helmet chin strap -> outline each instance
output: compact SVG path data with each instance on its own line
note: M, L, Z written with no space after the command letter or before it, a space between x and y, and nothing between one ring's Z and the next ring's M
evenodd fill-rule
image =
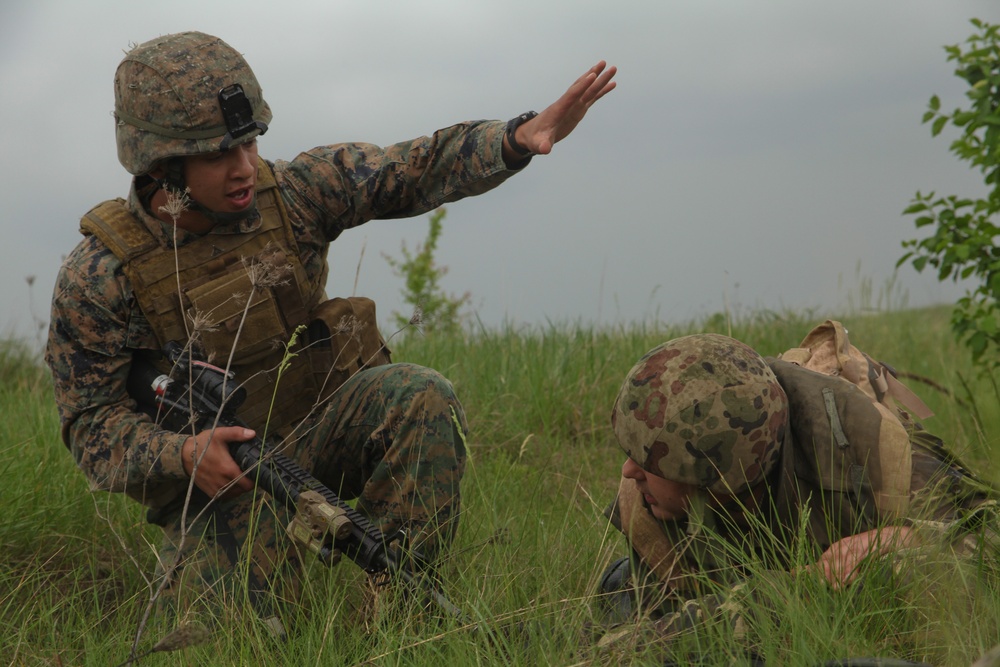
M255 194L251 205L242 211L234 212L220 212L209 209L188 194L187 199L187 209L201 214L216 224L238 222L260 217ZM159 179L152 177L155 183L168 194L182 195L187 193L187 188L183 174L182 163L180 159L174 158L166 161L164 177Z

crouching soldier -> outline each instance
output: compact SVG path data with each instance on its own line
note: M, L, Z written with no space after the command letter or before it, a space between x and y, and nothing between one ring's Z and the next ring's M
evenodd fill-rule
M581 76L553 105L510 120L459 123L422 137L383 148L362 142L315 146L289 161L262 159L257 142L273 121L259 82L242 54L220 39L197 31L156 37L129 50L116 71L114 119L119 161L133 177L127 199L110 199L95 207L80 221L83 238L63 263L56 283L46 356L53 378L63 440L94 489L125 493L149 509L149 520L163 527L164 541L158 552L157 595L180 614L204 605L213 615L219 601L248 599L270 626L281 626L278 601L297 599L300 586L299 555L284 535L288 512L261 495L231 454L231 447L261 437L344 499L357 499L357 510L383 534L406 530L411 546L429 560L449 546L460 514L460 484L465 462L465 415L450 383L432 368L393 362L376 325L374 304L366 299L327 299L328 248L346 230L376 219L422 216L440 205L493 190L570 134L595 102L614 88L615 68L600 62ZM167 373L172 361L160 353L172 342L234 372L245 394L239 417L250 427L190 424L180 429L155 419L130 390L131 371L148 363Z
M689 629L707 617L739 625L750 592L745 575L748 562L764 563L764 571L814 571L836 588L850 584L863 564L911 547L948 544L961 554L977 549L983 533L996 539L984 518L995 514L995 492L975 477L910 416L930 413L886 368L852 346L841 323L829 321L813 330L800 346L769 360L738 340L713 333L671 339L646 353L627 374L612 412L613 431L626 456L617 497L607 514L626 537L632 554L611 564L600 581L606 621L623 622L639 610L651 617L660 638Z

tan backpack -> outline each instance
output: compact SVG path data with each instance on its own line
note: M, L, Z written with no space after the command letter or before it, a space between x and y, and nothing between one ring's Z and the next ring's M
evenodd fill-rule
M778 358L827 375L840 376L858 386L876 403L893 413L895 417L905 422L912 419L911 414L919 419L926 419L933 414L920 398L898 380L890 367L874 360L849 342L847 329L839 321L827 320L808 333L799 346L780 354ZM902 407L910 413L901 412Z
M829 425L836 446L853 449L846 456L854 461L850 467L869 470L860 472L866 475L876 472L873 490L878 511L889 516L903 516L908 508L912 490L913 456L912 433L920 428L915 419L925 419L933 414L919 398L896 378L891 368L874 360L850 342L847 330L841 322L827 320L808 333L798 347L792 348L779 355L778 359L824 375L842 378L860 389L879 412L875 428L859 423L857 432L848 437L844 432L855 425L832 419ZM829 474L836 475L836 465Z
M861 389L882 415L877 443L870 443L869 447L884 462L898 462L896 477L884 477L879 509L902 516L915 494L928 486L946 482L944 490L951 499L931 512L940 518L945 518L958 507L975 505L994 493L992 487L975 476L940 439L925 430L918 419L926 419L933 414L919 397L897 379L892 368L875 360L850 343L844 324L828 319L808 333L799 346L783 352L778 358L822 374L842 377Z
M899 516L906 512L911 522L926 526L937 525L943 539L975 542L975 538L963 535L963 531L976 532L988 517L996 515L998 490L977 476L937 437L924 429L919 421L933 414L919 398L899 381L890 367L872 359L849 342L846 328L839 322L829 320L811 330L798 347L787 351L778 358L824 374L842 377L860 388L880 411L882 420L878 442L868 446L878 447L884 488L875 497L881 508ZM885 476L885 462L898 461L900 471L909 470L909 475ZM989 534L995 545L996 535L991 527ZM907 501L902 502L905 489Z

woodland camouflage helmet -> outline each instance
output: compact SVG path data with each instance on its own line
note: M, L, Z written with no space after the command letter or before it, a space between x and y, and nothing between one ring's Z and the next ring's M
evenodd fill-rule
M141 44L128 52L118 67L115 78L115 109L116 135L119 160L129 173L138 175L147 174L160 159L213 152L244 143L265 132L272 116L255 76L243 56L219 38L197 32L187 32L163 36Z
M787 397L770 368L757 352L739 341L718 334L699 334L674 339L655 347L639 360L628 374L616 400L612 415L613 430L624 452L646 471L664 478L722 494L738 493L762 480L777 462L788 421Z

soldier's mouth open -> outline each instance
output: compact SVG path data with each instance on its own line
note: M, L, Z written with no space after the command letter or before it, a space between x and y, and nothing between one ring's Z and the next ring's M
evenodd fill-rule
M227 197L235 207L242 209L251 204L253 197L253 190L250 188L244 188L228 194Z

